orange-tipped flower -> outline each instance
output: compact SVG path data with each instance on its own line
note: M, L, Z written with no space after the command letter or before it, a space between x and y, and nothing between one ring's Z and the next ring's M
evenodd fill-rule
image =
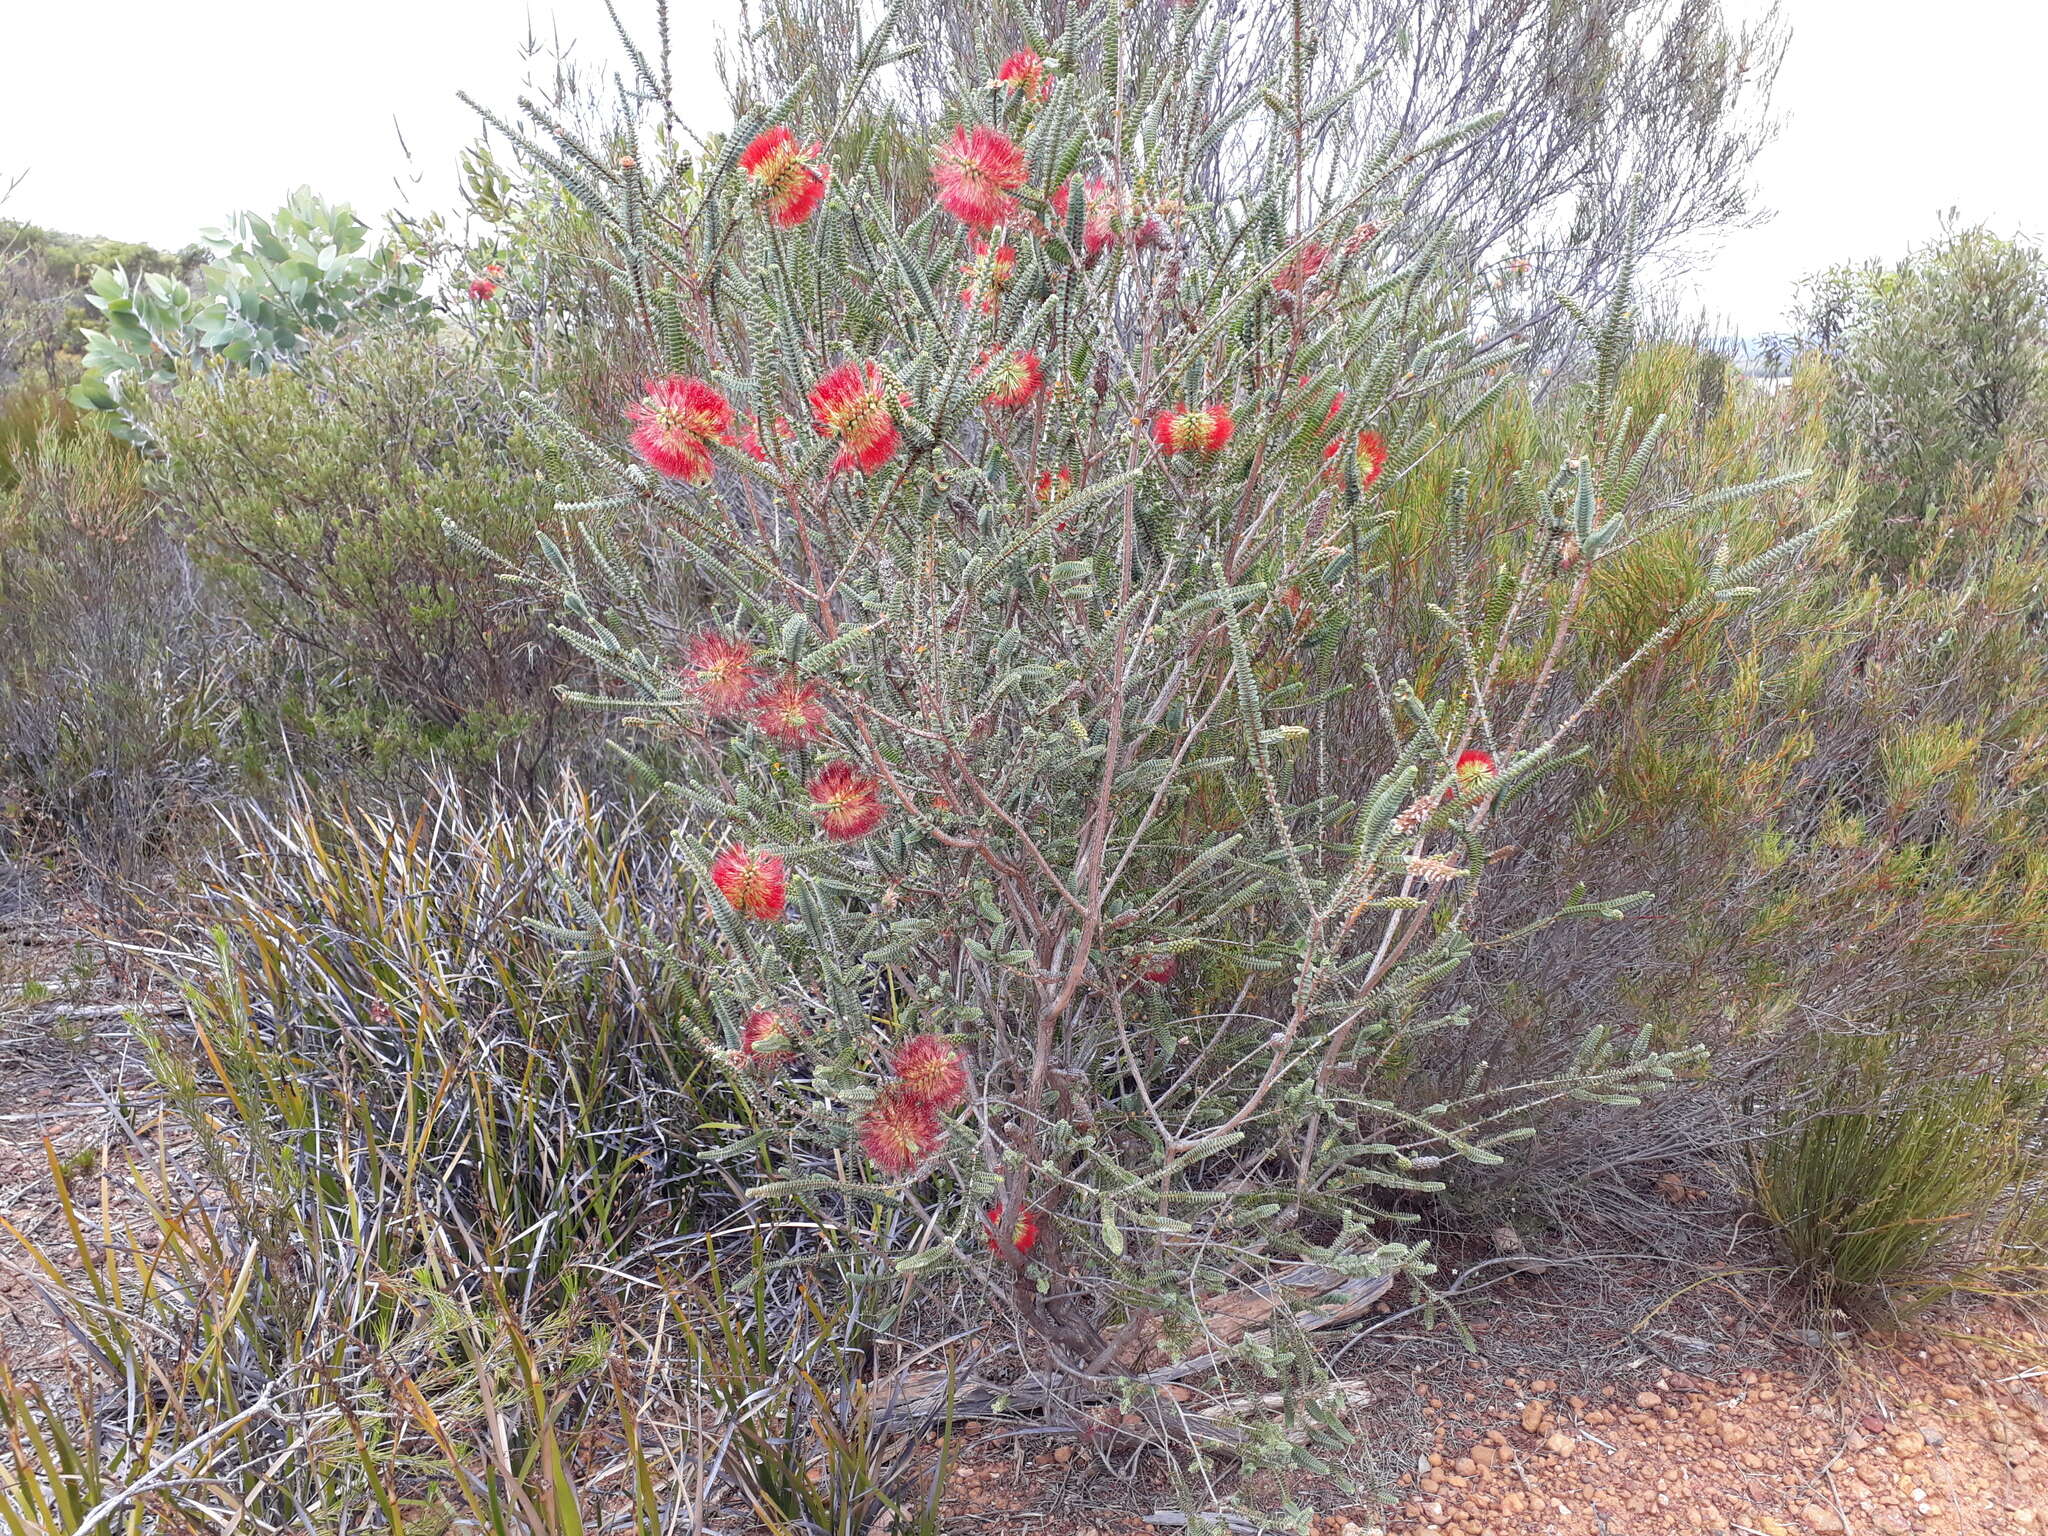
M852 467L868 474L889 460L900 446L900 435L877 383L876 364L847 362L832 370L811 391L809 399L818 432L841 441L842 449L832 467L835 474Z
M884 808L876 782L844 761L834 761L821 768L807 788L826 836L834 841L854 841L871 832L883 820Z
M1368 488L1381 476L1388 458L1388 451L1384 441L1378 433L1369 429L1360 432L1355 446L1360 490ZM1334 460L1341 445L1341 439L1333 439L1324 449L1325 462ZM1341 467L1331 462L1329 472L1335 474Z
M1227 404L1213 404L1191 411L1183 404L1170 411L1161 411L1154 420L1153 437L1163 455L1196 451L1214 454L1225 446L1233 433L1234 424Z
M984 314L993 314L1013 274L1016 262L1015 248L1008 244L993 245L978 235L971 240L971 256L959 269L967 280L959 295L963 305Z
M1065 467L1040 472L1034 488L1037 500L1043 504L1051 505L1070 493L1073 487L1073 477Z
M683 676L684 685L711 716L731 716L745 709L759 681L752 647L739 639L708 630L694 637L686 653Z
M735 844L720 853L712 863L710 872L713 884L735 912L758 921L776 921L782 916L786 901L787 871L782 859L773 854Z
M957 128L951 141L938 151L933 172L940 204L970 227L984 231L1012 217L1018 206L1012 193L1025 182L1026 168L1023 153L1013 141L993 128Z
M740 165L775 223L786 228L801 225L814 213L826 190L826 175L817 162L822 150L818 143L800 147L788 126L778 125L760 133L740 156Z
M1016 408L1026 405L1039 390L1042 378L1042 360L1031 350L1020 350L999 355L993 352L984 352L981 359L980 381L989 387L983 403L995 407Z
M1042 102L1048 99L1051 91L1050 63L1032 49L1019 49L1006 59L999 69L996 79L999 86L1011 93L1020 93L1028 100Z
M824 714L817 685L786 675L756 693L752 701L752 717L755 724L764 734L785 745L797 746L814 744L821 739Z
M731 422L731 408L725 397L706 381L694 377L670 376L646 381L644 397L626 409L627 418L636 424L630 439L631 447L645 463L663 475L699 484L709 480L713 468L709 441L727 432Z
M881 1092L859 1122L858 1135L863 1151L880 1170L893 1177L903 1177L914 1170L938 1149L945 1133L934 1109L899 1085L891 1085Z
M1035 1213L1025 1210L1018 1218L1008 1232L1011 1244L1019 1254L1028 1254L1039 1239L1039 1226ZM989 1231L988 1241L991 1252L1003 1256L1000 1240L1005 1224L1005 1206L998 1205L987 1212L985 1218Z
M902 1088L937 1112L951 1111L964 1101L968 1090L968 1075L965 1059L959 1049L950 1042L935 1034L923 1034L914 1037L899 1047L892 1060L892 1067Z
M744 1022L740 1052L741 1063L749 1069L764 1072L775 1070L797 1059L797 1053L794 1049L797 1033L786 1015L779 1010L763 1008L751 1011Z
M1497 775L1496 761L1490 753L1479 749L1468 749L1460 753L1454 765L1454 773L1460 788L1469 791L1483 790Z

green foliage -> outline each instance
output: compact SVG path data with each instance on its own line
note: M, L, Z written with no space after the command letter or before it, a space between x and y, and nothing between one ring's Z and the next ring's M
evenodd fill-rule
M1756 1161L1760 1201L1801 1270L1839 1300L1922 1300L1954 1287L2011 1295L2048 1289L2048 1158L2041 1149L2048 1088L2036 1040L2006 1057L1943 1065L1939 1052L1952 1043L1925 1029L1876 1037L1828 1040L1790 1075L1792 1126L1762 1146Z
M208 232L204 242L213 257L198 275L197 288L168 273L103 266L93 271L91 301L105 319L105 330L86 330L85 378L72 397L83 408L114 413L123 430L134 431L135 412L149 386L172 383L180 365L211 358L260 373L294 358L314 335L335 333L348 323L383 317L418 324L431 310L420 290L421 273L394 245L371 242L369 227L346 205L330 205L302 187L270 218L242 212L229 230Z
M1856 533L1860 548L1892 569L1927 552L1941 538L1947 518L2020 439L2048 435L2048 256L2026 239L2005 239L1981 227L1951 232L1893 266L1840 267L1810 281L1803 329L1829 356L1838 378L1829 413L1836 450L1860 459L1862 491Z
M271 759L287 754L304 769L345 769L389 783L412 776L423 763L441 763L468 777L530 786L541 778L558 746L556 686L571 674L572 655L548 632L543 603L504 580L502 564L448 533L450 523L519 560L533 550L549 505L533 440L513 425L492 386L463 354L403 329L379 328L306 348L293 369L267 373L205 366L190 371L147 420L164 458L161 488L191 530L191 546L200 564L286 679Z

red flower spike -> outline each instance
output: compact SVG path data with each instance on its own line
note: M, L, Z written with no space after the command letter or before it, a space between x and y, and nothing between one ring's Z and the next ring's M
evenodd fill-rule
M1153 436L1161 452L1167 454L1195 451L1212 454L1222 450L1235 430L1228 404L1213 404L1191 411L1184 404L1171 411L1161 411L1154 420Z
M782 916L786 900L787 872L783 860L776 855L736 844L719 854L712 863L710 871L714 885L734 911L743 916L762 921L776 921Z
M1368 488L1379 478L1386 465L1388 452L1384 441L1376 431L1366 430L1359 434L1355 448L1359 472L1360 490ZM1334 460L1341 445L1341 440L1334 440L1325 446L1323 457L1326 462ZM1333 476L1339 472L1340 466L1331 463L1327 472Z
M818 433L838 439L843 447L832 467L835 474L852 467L868 474L889 460L900 446L900 435L877 383L876 364L847 362L832 370L811 391L809 399Z
M647 381L643 398L626 409L627 418L637 424L629 442L637 455L660 474L700 485L709 480L713 469L709 441L728 431L732 412L726 398L704 380L692 377L671 376Z
M828 838L841 842L857 840L872 831L883 819L885 809L875 780L858 772L849 762L835 761L822 767L808 786L814 809Z
M715 717L736 715L747 706L759 682L752 648L746 642L708 630L693 638L685 657L684 684L709 714Z
M1154 985L1163 986L1169 984L1175 979L1178 969L1178 957L1171 954L1155 954L1144 958L1140 963L1139 974L1143 980Z
M1124 192L1104 179L1092 178L1086 182L1086 209L1083 222L1083 263L1092 265L1109 246L1123 242L1129 233L1130 211ZM1052 209L1059 219L1065 220L1071 199L1069 183L1056 189L1049 200ZM1163 240L1164 231L1162 226L1155 234L1154 244ZM1146 222L1157 222L1156 215Z
M755 695L752 704L753 722L764 734L787 746L811 745L822 739L824 715L817 685L785 676Z
M944 1130L934 1109L898 1084L885 1088L859 1121L858 1134L863 1153L884 1173L899 1178L909 1174L935 1152L943 1140Z
M827 177L817 164L822 148L817 144L799 147L790 128L781 124L760 133L740 156L740 165L775 223L785 228L801 225L814 213L826 190Z
M1039 1226L1035 1214L1027 1209L1019 1217L1009 1232L1010 1242L1019 1254L1028 1254L1039 1239ZM989 1229L988 1241L991 1252L1002 1257L1000 1238L1004 1225L1005 1207L1000 1205L986 1212L985 1219Z
M497 282L490 276L479 276L468 285L468 292L471 299L479 303L486 302L493 298L498 286Z
M1288 294L1300 292L1324 265L1330 253L1328 247L1312 243L1304 247L1294 260L1275 274L1271 284L1277 292Z
M731 427L720 435L719 440L727 446L745 454L759 462L767 462L768 456L760 440L757 420L751 417L736 417Z
M775 1009L756 1009L749 1013L743 1025L740 1053L742 1065L752 1070L767 1072L787 1065L798 1058L795 1050L796 1032L786 1015Z
M946 1112L958 1107L967 1095L969 1083L965 1059L959 1049L950 1042L935 1034L923 1034L912 1038L899 1048L892 1059L892 1067L902 1089L937 1112Z
M938 150L933 173L940 204L971 228L985 231L1010 218L1019 207L1011 194L1025 181L1026 169L1023 153L1013 141L993 128L978 126L970 130L964 127L956 129L951 141Z
M1027 404L1038 392L1042 379L1042 361L1034 351L1023 350L1000 355L984 351L981 360L980 381L990 387L983 404L1005 408L1018 408Z
M1496 761L1490 753L1479 749L1468 749L1460 753L1454 765L1454 773L1460 788L1469 791L1482 791L1497 775Z
M1385 467L1388 457L1388 451L1383 439L1375 431L1367 430L1360 433L1356 450L1359 463L1361 489L1368 488L1379 478Z
M963 305L986 315L995 313L1001 295L1011 279L1016 263L1016 250L1009 244L992 245L977 235L971 240L971 259L962 263L960 269L967 281L960 294Z
M1014 53L1000 66L996 79L999 86L1011 93L1019 93L1026 99L1039 102L1047 100L1051 94L1050 67L1048 61L1027 47Z

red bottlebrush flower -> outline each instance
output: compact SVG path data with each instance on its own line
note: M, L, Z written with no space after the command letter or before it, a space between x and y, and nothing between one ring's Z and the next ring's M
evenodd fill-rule
M1083 256L1085 263L1092 264L1111 245L1121 243L1129 234L1130 210L1124 192L1104 179L1094 178L1086 182L1086 207L1083 222ZM1049 201L1054 212L1062 221L1066 218L1070 200L1070 184L1056 189ZM1163 239L1163 226L1155 232L1154 244Z
M903 1089L936 1112L951 1111L963 1102L968 1092L968 1076L965 1059L957 1047L936 1034L923 1034L912 1038L899 1048L892 1059L892 1067Z
M859 1121L858 1134L863 1151L876 1166L891 1177L905 1177L937 1150L944 1137L944 1130L933 1108L898 1084L885 1088Z
M1042 504L1051 505L1069 493L1073 486L1073 480L1069 471L1063 467L1056 470L1041 471L1035 486L1036 497Z
M486 302L493 298L498 286L497 282L490 276L479 276L468 285L468 292L471 299L479 303Z
M834 474L853 467L868 474L892 457L900 444L900 436L885 399L876 384L876 364L847 362L832 370L808 395L818 432L841 441L843 449L833 464Z
M1171 954L1155 954L1144 958L1140 963L1139 974L1143 980L1154 985L1163 986L1171 983L1177 975L1179 959Z
M1235 430L1228 404L1213 404L1191 411L1183 404L1170 411L1161 411L1154 420L1153 437L1163 455L1197 450L1211 454L1222 450Z
M750 417L735 417L733 425L718 438L722 443L760 462L767 462L768 455L760 440L757 421Z
M1355 255L1367 244L1377 237L1379 231L1376 224L1369 222L1358 224L1344 243L1343 248L1346 255Z
M711 715L730 716L745 708L759 683L752 647L743 641L707 630L693 639L685 656L684 684Z
M940 204L971 228L986 230L1011 217L1019 206L1011 194L1024 183L1026 168L1023 153L1008 137L990 127L957 128L951 141L938 151L933 172Z
M755 695L752 702L753 721L758 728L773 739L789 746L811 745L821 740L824 714L816 685L785 676Z
M712 863L710 871L714 885L732 908L741 915L761 921L776 921L782 916L786 902L787 872L783 860L776 855L735 844L720 853Z
M1042 362L1035 352L1023 350L1000 355L990 351L982 354L980 380L990 388L983 401L986 405L1009 408L1022 407L1032 399L1040 388L1042 377Z
M961 270L967 281L960 294L962 304L983 314L993 314L1015 268L1016 252L1009 243L993 246L978 235L971 242L971 259L961 264Z
M1468 749L1460 753L1454 765L1454 773L1461 789L1470 790L1483 789L1497 774L1496 761L1490 753L1479 749Z
M1019 1217L1008 1233L1012 1245L1019 1254L1028 1254L1039 1239L1039 1226L1035 1214L1027 1209ZM991 1252L1003 1256L1000 1240L1005 1224L1005 1207L999 1205L988 1211L985 1218L989 1231L988 1241Z
M740 164L775 223L785 228L801 225L814 213L826 190L826 173L816 164L822 148L816 143L800 147L788 126L778 125L761 132L740 156Z
M1330 254L1328 247L1311 242L1303 248L1294 260L1284 267L1272 279L1272 287L1281 294L1299 293L1321 269Z
M842 760L826 764L813 778L808 787L814 809L828 838L840 842L857 840L872 831L883 820L884 808L875 780L857 771L852 764Z
M996 77L997 83L1008 92L1021 94L1027 99L1040 102L1047 100L1051 94L1050 63L1034 51L1027 48L1013 53L1001 66Z
M647 381L643 398L626 409L627 418L637 424L629 442L640 458L660 474L698 484L708 481L713 467L709 441L727 431L731 420L731 408L725 397L704 380L692 377L671 376Z
M749 1013L743 1025L740 1055L742 1064L750 1069L766 1072L784 1066L797 1059L797 1053L793 1048L796 1042L796 1031L785 1014L775 1009L756 1009Z
M1360 432L1355 447L1361 491L1368 488L1379 478L1385 467L1388 457L1388 450L1381 436L1376 431L1367 430ZM1341 445L1341 440L1333 440L1324 448L1324 460L1329 461L1334 459ZM1338 467L1331 463L1329 473L1336 474Z

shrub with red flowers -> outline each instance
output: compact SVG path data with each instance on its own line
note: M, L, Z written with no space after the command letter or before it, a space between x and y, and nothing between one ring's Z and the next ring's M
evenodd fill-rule
M1092 75L1070 61L1113 57L1127 7L1092 6L1074 35L1010 59L929 141L929 203L884 196L858 140L755 113L697 167L693 208L647 224L648 159L555 146L643 310L654 384L628 424L586 431L542 405L578 537L553 572L580 648L614 676L636 719L671 739L676 854L716 895L702 904L725 968L706 979L727 1053L793 1058L773 1074L735 1069L789 1175L760 1193L907 1214L888 1260L903 1275L966 1269L1082 1395L1175 1340L1199 1340L1209 1303L1279 1275L1313 1273L1322 1289L1429 1268L1390 1204L1450 1160L1500 1161L1535 1107L1564 1096L1622 1099L1669 1079L1682 1060L1597 1032L1558 1081L1472 1080L1453 1102L1403 1103L1397 1068L1462 1019L1431 1012L1432 987L1488 939L1488 865L1519 794L1568 761L1571 729L1669 636L1750 595L1772 556L1713 573L1609 679L1566 699L1553 688L1596 563L1674 525L1690 508L1638 505L1656 428L1621 411L1611 382L1627 342L1626 292L1584 328L1602 365L1577 458L1520 476L1512 532L1465 550L1461 581L1432 595L1450 663L1416 681L1379 674L1364 643L1387 601L1384 495L1495 397L1510 353L1476 347L1442 296L1429 245L1357 238L1400 217L1403 170L1453 143L1368 147L1342 141L1346 119L1270 92L1271 151L1223 174L1204 70L1225 42L1188 6L1151 64ZM630 513L670 530L706 616L694 640L665 623L616 527ZM1366 792L1337 795L1322 747L1326 712L1353 695L1382 726ZM882 33L863 45L844 99L868 89L890 46ZM1636 897L1575 899L1558 916L1617 917ZM730 439L736 418L804 425Z

